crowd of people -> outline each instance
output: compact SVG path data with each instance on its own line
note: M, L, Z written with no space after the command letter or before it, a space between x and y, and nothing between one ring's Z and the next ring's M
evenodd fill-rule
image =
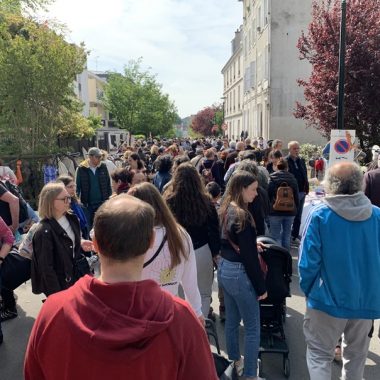
M311 380L328 379L336 345L343 334L343 366L345 379L361 379L369 344L369 332L373 319L380 318L380 296L375 294L376 280L380 272L380 222L379 197L380 169L374 164L364 178L359 166L350 163L338 164L326 172L325 189L329 196L308 217L306 228L300 231L304 201L309 192L308 168L300 155L300 143L291 140L285 149L282 140L247 139L238 142L221 139L139 141L132 145L122 143L116 155L107 157L98 147L89 148L87 157L77 167L75 178L65 174L45 184L40 193L37 214L27 205L28 215L20 219L21 200L0 181L0 248L1 322L17 317L17 306L13 290L31 277L33 293L46 295L46 301L31 333L25 361L25 379L67 379L88 376L92 378L120 378L120 373L129 373L131 378L188 379L216 379L216 373L206 335L202 327L207 319L216 320L216 314L211 306L212 286L216 267L219 290L219 318L224 321L227 351L237 374L248 380L259 380L257 364L260 340L260 301L267 298L266 280L260 256L264 246L256 240L259 235L271 236L278 245L288 250L299 247L301 286L308 300L304 329L308 349L307 358ZM244 358L239 347L239 326L242 319L244 326ZM345 248L335 255L335 238L340 234ZM354 293L351 284L360 284ZM327 322L331 328L322 334ZM3 340L0 321L0 345ZM94 277L94 262L98 272ZM59 338L60 345L53 344Z

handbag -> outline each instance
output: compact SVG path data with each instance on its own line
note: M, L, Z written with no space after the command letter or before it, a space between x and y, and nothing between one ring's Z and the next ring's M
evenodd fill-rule
M74 259L73 272L74 277L74 281L76 281L87 274L92 275L90 267L87 258L82 254L80 254L80 256Z
M143 264L143 268L147 267L150 264L154 261L161 251L167 239L167 235L165 234L161 243L157 250L150 260L149 260Z
M225 217L223 219L223 232L227 238L228 241L231 246L238 255L240 255L240 249L238 245L232 241L227 230L226 223L226 214ZM263 259L260 253L258 253L258 258L260 267L265 279L268 269L266 262Z
M27 281L31 278L31 260L24 257L19 254L17 248L12 248L12 249L5 258L3 262L0 267L0 273L2 282L2 286L10 290L14 290Z

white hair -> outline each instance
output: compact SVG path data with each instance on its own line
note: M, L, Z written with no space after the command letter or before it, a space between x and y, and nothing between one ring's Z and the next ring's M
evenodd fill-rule
M347 195L351 195L363 190L362 189L363 179L363 174L361 169L358 164L353 163L346 169L348 170L340 171L336 170L336 166L335 165L329 168L326 173L323 183L326 193L333 195L343 194Z
M299 145L299 142L297 141L290 141L288 144L288 149L289 149L294 145Z

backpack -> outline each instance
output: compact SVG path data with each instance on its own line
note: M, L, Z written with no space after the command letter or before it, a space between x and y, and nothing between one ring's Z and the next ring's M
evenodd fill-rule
M275 202L273 206L273 210L278 211L285 212L294 211L295 207L295 204L293 190L288 184L287 182L282 182L278 188L277 191Z
M315 170L318 171L323 171L324 167L324 160L321 158L320 158L316 160L315 165Z
M201 174L205 184L207 184L214 181L214 178L212 173L212 169L215 163L215 161L209 169L206 169L204 166L204 164L202 164L203 170L202 168Z
M4 181L1 181L8 191L19 199L19 223L22 223L29 218L28 213L27 202L25 201L19 188L8 180Z

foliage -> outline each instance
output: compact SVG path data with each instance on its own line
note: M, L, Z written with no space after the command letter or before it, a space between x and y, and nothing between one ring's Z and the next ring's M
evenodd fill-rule
M380 134L380 108L377 103L380 96L380 62L379 58L380 50L380 9L378 0L349 0L347 4L347 44L345 90L345 129L355 129L363 148L373 144ZM313 126L320 131L323 136L329 138L331 129L336 128L339 51L340 20L341 16L340 6L341 0L323 0L313 2L312 20L307 34L303 33L298 42L298 48L300 52L300 59L307 59L312 65L312 74L308 80L298 80L299 85L303 87L306 100L306 104L297 103L295 112L295 116L305 120L309 126Z
M138 140L145 140L146 138L146 136L142 134L137 134L132 136L135 138L133 139Z
M86 58L86 53L83 46L79 47L66 42L58 30L52 29L46 24L41 25L30 19L17 14L6 13L0 10L0 141L0 149L6 149L14 154L23 153L39 153L53 151L56 147L56 137L62 130L69 134L70 127L74 127L72 134L77 135L85 126L79 112L78 103L74 101L73 82L76 75L83 71Z
M141 66L142 59L135 61L131 60L124 70L124 74L116 73L110 73L107 86L105 88L105 104L108 109L114 116L118 126L128 130L131 134L160 135L164 135L172 128L178 117L176 107L167 94L162 93L162 86L157 82L156 77L148 71L142 71Z
M176 128L172 127L169 131L166 132L165 137L171 139L178 137L179 137L178 133Z
M103 127L102 121L102 117L98 115L91 114L87 119L89 123L89 126L94 130L94 134L96 130Z
M202 138L203 136L203 135L195 131L194 130L193 128L189 128L188 131L188 133L189 137L193 140L197 140Z
M192 129L203 136L208 136L212 135L212 129L215 123L214 124L215 110L211 107L205 107L204 109L198 112L195 116L192 121L191 128Z
M322 155L322 149L324 149L320 146L307 143L306 144L302 144L300 147L300 156L307 162L313 157Z
M21 10L29 10L34 11L38 9L45 9L47 5L53 2L53 0L0 0L0 9L4 11L15 13L21 15Z
M223 106L219 104L215 104L210 107L206 107L202 110L198 112L192 120L191 129L197 133L203 136L207 136L221 134L224 132L221 129L224 119L223 110Z

